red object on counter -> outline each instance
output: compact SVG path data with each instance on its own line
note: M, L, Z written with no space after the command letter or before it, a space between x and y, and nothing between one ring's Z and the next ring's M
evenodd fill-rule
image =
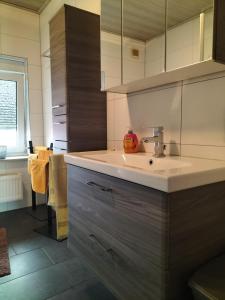
M123 144L124 148L124 152L127 153L137 153L138 151L138 139L136 134L134 134L132 130L129 130L127 134L124 137Z

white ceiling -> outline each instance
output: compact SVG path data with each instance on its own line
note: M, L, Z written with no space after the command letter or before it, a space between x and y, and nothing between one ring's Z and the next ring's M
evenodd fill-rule
M9 4L15 6L25 9L27 9L37 13L40 13L46 6L51 0L0 0L0 2Z
M123 5L124 9L123 14L123 31L125 36L145 41L163 33L165 29L165 6L166 0L123 0ZM210 8L213 7L213 0L167 0L168 11L167 20L168 27L171 27L193 17ZM101 0L101 28L106 31L120 34L121 30L121 0Z

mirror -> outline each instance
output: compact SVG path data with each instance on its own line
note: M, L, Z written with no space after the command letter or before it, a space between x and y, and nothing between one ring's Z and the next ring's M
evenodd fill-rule
M166 71L174 70L186 66L201 62L207 60L212 59L213 33L213 10L214 0L167 0L167 21L166 44Z
M214 0L106 0L101 0L101 50L102 90L107 89L129 83L163 73L204 61L212 60L213 46Z
M159 74L165 71L165 45L166 13L166 0L123 0L123 31L122 46L123 62L122 71L123 69L122 78L122 83L125 84L137 80Z
M122 0L102 0L101 3L101 77L102 81L101 86L102 90L121 85L122 83L122 27Z

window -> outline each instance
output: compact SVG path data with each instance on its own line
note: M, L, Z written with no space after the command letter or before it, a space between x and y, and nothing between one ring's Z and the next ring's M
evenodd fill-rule
M5 58L0 58L0 145L7 145L7 155L20 155L26 153L26 127L27 108L26 101L26 74L21 70L21 66L10 60L10 65Z

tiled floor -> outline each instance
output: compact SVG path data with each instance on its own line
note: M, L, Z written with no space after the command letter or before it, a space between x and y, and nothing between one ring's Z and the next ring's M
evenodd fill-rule
M53 300L116 300L109 290L106 289L103 284L99 282L95 275L83 265L79 258L74 255L67 247L66 240L60 243L33 232L33 229L42 226L44 223L33 218L28 214L26 209L21 209L4 213L0 213L0 227L6 227L8 234L11 271L11 275L0 278L0 300L45 300L43 299Z

